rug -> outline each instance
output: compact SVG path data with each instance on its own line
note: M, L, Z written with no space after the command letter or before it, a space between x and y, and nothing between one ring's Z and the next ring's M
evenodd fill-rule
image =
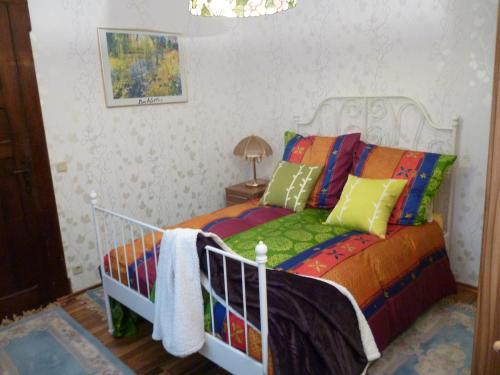
M102 344L72 318L61 307L54 307L30 316L0 329L0 374L25 375L35 374L39 375L108 374L134 374L131 370L117 358Z
M36 308L23 311L10 317L3 318L0 324L0 326L6 326L23 319L27 317L38 313L44 310L51 308L58 307L60 306L58 302L53 302L46 305L43 305Z
M454 301L452 297L441 301L422 316L404 333L400 336L382 353L382 357L369 368L368 375L413 375L417 374L448 375L461 375L470 374L473 340L475 309L474 305Z
M91 289L86 291L85 294L86 295L93 301L103 310L105 310L104 294L104 290L103 287L96 287L98 288Z
M99 314L101 318L106 319L106 314L104 298L104 291L102 286L100 286L95 288L87 290L81 294L76 297L80 302L85 303L87 307Z

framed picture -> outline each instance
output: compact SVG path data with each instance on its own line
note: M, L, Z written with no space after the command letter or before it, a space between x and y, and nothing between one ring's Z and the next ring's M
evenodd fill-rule
M184 62L180 34L175 34L155 31L98 28L98 35L106 103L107 107L159 104L187 101L187 90L184 69Z

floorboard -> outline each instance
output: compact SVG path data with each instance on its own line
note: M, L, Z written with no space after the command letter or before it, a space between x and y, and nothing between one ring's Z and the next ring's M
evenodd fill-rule
M62 298L59 302L64 309L87 330L96 337L130 368L138 374L153 375L159 374L180 375L193 375L197 374L210 375L227 375L225 371L199 354L195 354L186 358L179 358L171 356L165 351L160 342L151 340L152 325L146 322L140 322L138 335L132 338L118 339L113 338L107 331L107 324L103 316L90 308L87 303L78 298L78 294ZM477 292L472 289L459 286L457 295L450 297L462 303L474 304L477 298Z
M179 358L169 355L163 348L160 342L151 340L152 325L145 322L140 322L138 335L132 338L115 339L107 332L107 324L104 318L93 310L83 301L75 295L63 298L59 302L64 309L87 330L98 339L131 369L138 374L151 375L161 374L178 375L193 375L197 374L218 375L226 375L225 371L200 355L196 354L185 358Z

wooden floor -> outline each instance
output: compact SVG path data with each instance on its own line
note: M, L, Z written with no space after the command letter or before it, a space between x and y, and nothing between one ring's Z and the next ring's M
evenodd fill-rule
M228 374L226 372L202 356L197 354L184 358L178 358L167 354L160 342L151 340L152 325L145 322L141 322L138 335L132 338L115 339L107 332L107 325L102 315L90 308L88 304L77 296L69 296L58 301L66 311L86 329L107 347L131 369L138 374L176 374L204 374L209 375Z
M457 284L458 292L455 296L452 297L456 299L456 301L468 304L476 304L477 300L477 288L461 284Z
M93 309L77 295L73 295L64 298L59 301L62 307L87 330L96 337L130 368L138 374L176 374L193 374L220 375L228 373L198 354L185 358L178 358L168 355L159 342L151 340L152 325L143 321L139 327L139 334L133 338L115 339L107 332L107 325L104 317ZM456 301L471 304L475 303L478 294L473 290L459 286L459 293L453 297Z

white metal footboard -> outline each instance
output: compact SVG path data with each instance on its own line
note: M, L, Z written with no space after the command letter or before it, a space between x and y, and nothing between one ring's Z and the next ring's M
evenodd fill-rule
M268 366L268 322L266 276L267 248L261 241L256 247L256 261L250 261L236 254L223 251L210 246L206 246L207 278L202 277L202 286L209 293L211 320L211 332L205 333L205 344L199 352L228 371L238 374L267 374ZM158 252L161 239L166 230L142 222L97 206L97 194L91 191L90 198L96 237L96 245L99 254L109 332L114 333L109 298L113 298L150 322L154 322L154 304L151 300L150 279L147 252L153 251L152 259L156 272L158 263ZM258 330L260 327L254 327L247 319L245 265L258 268L260 318L261 324L260 328L262 352L262 361L257 361L249 355L248 334L248 326ZM227 257L241 263L241 268L243 299L243 316L229 306L226 261ZM225 296L218 296L211 286L210 253L222 255ZM215 335L214 314L214 301L220 302L226 307L227 343ZM232 346L232 335L229 314L231 313L240 318L244 325L245 353ZM138 265L144 263L145 287L141 288ZM120 265L120 258L124 260L125 265L134 264L134 270L132 276L127 266ZM153 248L148 248L146 237L150 238ZM131 250L133 259L128 259L127 248ZM124 266L126 268L124 276L121 271Z

